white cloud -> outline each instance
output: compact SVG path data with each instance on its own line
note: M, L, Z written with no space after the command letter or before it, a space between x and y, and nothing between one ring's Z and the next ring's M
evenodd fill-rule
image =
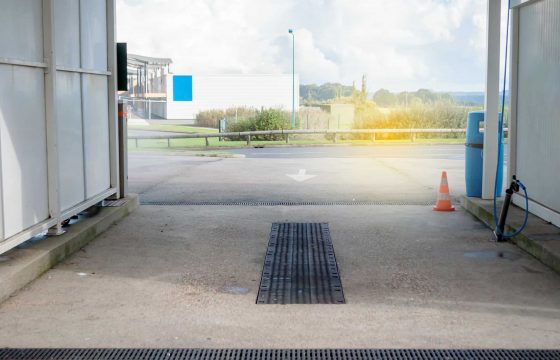
M128 42L130 52L151 56L173 58L175 72L192 73L291 73L291 38L286 29L295 28L296 44L296 69L303 83L318 83L336 81L348 84L366 74L371 89L385 87L396 90L428 87L442 90L481 89L484 76L483 65L486 0L364 0L358 1L338 0L117 0L118 40Z

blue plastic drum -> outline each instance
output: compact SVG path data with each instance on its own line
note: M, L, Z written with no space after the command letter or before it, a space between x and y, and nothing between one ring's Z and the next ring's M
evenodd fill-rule
M485 114L482 110L468 113L467 126L465 156L465 169L466 191L467 196L472 197L482 197L482 192L483 153L484 135L480 130L481 124L484 122ZM503 139L503 132L502 134L502 143L499 161L500 168L498 174L498 183L497 192L498 196L502 196L503 172L503 160L504 156ZM496 136L496 134L490 134L490 136Z

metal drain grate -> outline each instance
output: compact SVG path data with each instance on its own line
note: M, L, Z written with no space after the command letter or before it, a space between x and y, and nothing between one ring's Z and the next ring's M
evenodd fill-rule
M103 206L108 207L119 207L125 205L128 201L128 199L124 198L123 199L113 200L104 200L103 202Z
M328 223L273 223L271 231L268 246L262 273L259 291L257 298L257 304L344 304L345 300L329 230Z
M560 350L554 350L453 350L439 349L435 350L425 349L417 350L411 349L255 349L0 349L0 360L127 360L146 360L150 359L167 360L305 360L309 359L318 360L375 360L379 359L392 360L432 359L437 360L548 360L560 359Z
M141 205L181 206L264 206L404 206L408 205L425 206L433 206L435 202L433 201L408 201L404 200L394 201L208 201L198 202L178 200L176 201L163 201L141 200Z

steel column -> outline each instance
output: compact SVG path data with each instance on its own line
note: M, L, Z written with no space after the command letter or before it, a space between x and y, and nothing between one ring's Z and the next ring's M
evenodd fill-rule
M56 94L56 49L54 27L54 0L43 0L43 27L44 49L44 57L47 63L47 67L45 71L45 100L47 157L48 189L49 213L51 218L56 219L56 225L49 230L49 235L59 235L63 233L62 225L59 190L60 186L59 175L59 169L58 148Z
M494 195L495 179L497 163L498 141L497 137L498 129L498 121L500 66L501 8L501 0L488 0L487 25L487 62L485 96L485 117L484 126L485 130L483 158L483 172L482 199L492 199Z
M127 127L127 115L126 110L127 106L127 102L118 102L118 139L119 151L118 155L119 159L119 182L115 198L121 198L125 197L128 191L128 155L127 148L128 144ZM169 138L168 140L168 146L169 144Z
M110 187L117 189L116 196L119 197L123 193L120 189L119 172L119 136L117 110L117 88L116 79L117 75L116 52L116 38L115 34L116 24L116 18L115 14L116 10L115 0L106 0L106 7L107 37L107 69L110 74L108 77L108 99L109 139L110 169Z
M508 149L509 153L508 158L508 175L507 179L511 179L516 173L517 151L517 110L518 74L519 45L518 41L519 37L519 9L516 8L511 10L511 25L510 29L511 39L511 49L509 77L510 81L509 92L509 100Z

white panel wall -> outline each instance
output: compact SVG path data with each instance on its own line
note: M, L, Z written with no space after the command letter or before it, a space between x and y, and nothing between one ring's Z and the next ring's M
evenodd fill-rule
M86 196L89 197L96 195L109 188L110 184L109 147L109 132L108 111L107 80L105 76L83 74L83 106L84 128L84 144L86 173Z
M45 129L44 77L42 69L18 66L0 65L0 129L2 186L4 215L4 236L9 237L47 218L49 214L48 207L46 146Z
M283 74L279 75L193 75L193 101L173 101L173 75L168 75L167 82L167 119L194 119L197 113L204 110L223 109L234 107L277 108L291 111L292 105L292 74ZM299 107L299 79L296 74L295 88L296 92L295 106L296 112Z
M55 29L56 55L57 65L61 65L74 68L80 68L80 19L79 15L80 11L80 1L74 0L55 0Z
M84 161L82 122L81 89L80 82L80 74L60 71L57 74L57 93L56 100L59 111L57 112L58 132L58 153L60 164L60 195L61 209L65 210L85 200Z
M45 123L44 80L44 70L39 67L13 65L0 63L0 151L1 199L0 209L3 209L0 232L0 239L9 237L49 217L48 206ZM33 63L43 63L42 0L3 0L0 10L0 58Z
M517 95L516 168L518 177L527 185L531 200L558 213L560 209L560 193L558 189L558 177L560 173L560 108L558 104L560 97L560 0L542 0L519 8L518 70L517 76L518 90Z
M81 24L81 45L82 67L88 69L102 70L103 71L107 70L107 35L106 12L106 5L105 1L97 0L80 0Z
M560 152L558 138L560 134L560 111L556 108L560 93L560 2L553 0L518 0L512 2L512 53L511 82L510 157L509 175L517 175L528 186L529 200L529 210L536 215L560 227L560 196L557 191L557 178L560 171L560 165L556 155ZM525 199L516 195L513 201L520 206L525 207Z
M114 18L115 0L0 0L0 253L7 251L32 236L54 226L54 233L60 234L62 221L116 192L118 173L118 151L116 143L116 93L113 76L110 72L114 66Z
M43 61L42 0L2 0L0 4L0 57L40 62Z

